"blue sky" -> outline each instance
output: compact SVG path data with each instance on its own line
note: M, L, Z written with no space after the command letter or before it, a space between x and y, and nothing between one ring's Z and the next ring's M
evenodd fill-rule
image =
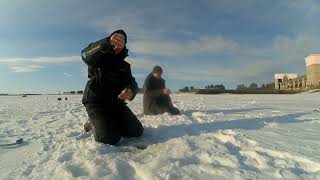
M141 88L145 77L149 73L154 65L160 65L164 67L164 77L169 88L176 89L188 86L203 87L208 84L224 84L229 88L234 88L237 84L254 82L261 83L272 81L273 74L279 72L293 72L301 75L305 73L304 56L315 53L320 53L320 26L317 20L320 15L320 2L316 0L245 0L159 1L103 1L65 0L46 1L34 0L24 1L13 0L0 2L0 93L54 93L72 90L83 90L86 82L86 67L80 58L80 51L89 43L106 36L116 29L124 29L128 36L129 56L126 60L131 63L133 74Z

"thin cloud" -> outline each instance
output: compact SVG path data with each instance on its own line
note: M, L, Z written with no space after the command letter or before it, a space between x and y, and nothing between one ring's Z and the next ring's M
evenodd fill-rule
M81 58L79 57L81 56L65 56L63 57L40 57L32 58L31 61L37 63L53 63L58 64L62 63L75 62L79 62Z
M137 54L148 55L172 56L196 55L202 53L210 53L208 54L217 53L233 52L238 51L239 47L238 43L230 39L225 38L221 36L216 36L212 37L201 37L198 39L185 42L179 42L167 40L149 41L136 41L131 43L129 48Z
M154 66L158 64L157 62L150 58L150 59L135 57L137 58L128 58L128 60L125 60L131 64L131 68L146 70L151 70Z
M152 40L164 38L163 34L167 30L165 29L159 25L159 27L155 28L156 27L151 27L149 23L145 22L145 15L143 12L137 13L139 12L132 13L134 12L129 12L121 11L123 12L114 13L111 15L106 16L97 20L96 19L95 28L99 31L112 33L111 32L117 29L121 29L125 30L128 35L128 38L133 41L129 41L131 42L137 40L141 41L142 40Z
M9 65L20 64L31 63L46 64L53 63L57 64L64 63L72 62L76 62L80 61L80 57L78 56L61 56L59 57L41 57L21 58L4 58L0 59L0 64L5 64Z
M37 71L42 68L44 68L46 64L61 64L73 62L79 62L80 57L78 56L61 56L59 57L42 57L22 58L10 58L0 59L0 64L8 65L12 72L21 72L28 73Z
M37 71L45 67L38 65L28 65L26 66L13 66L9 68L13 71L11 72L20 73L28 73Z
M71 74L64 72L66 73L62 73L68 78L71 78L73 76Z
M237 72L232 71L232 69L225 68L219 67L212 67L208 68L200 67L194 67L192 68L188 67L184 67L174 66L176 67L172 67L165 69L164 74L166 76L171 78L169 79L182 80L190 80L197 81L202 80L200 81L220 80L224 80L228 81L232 79L238 78L240 77L235 76Z

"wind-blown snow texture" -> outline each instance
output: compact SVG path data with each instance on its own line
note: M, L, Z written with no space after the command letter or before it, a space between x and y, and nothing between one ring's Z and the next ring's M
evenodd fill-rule
M182 110L183 116L172 116L167 114L155 116L143 116L142 111L142 96L138 95L134 101L129 103L130 107L142 122L145 128L144 136L140 138L124 139L120 142L120 146L110 146L95 142L92 133L84 133L83 124L88 118L85 109L81 103L81 96L68 96L68 100L64 100L64 96L56 96L0 97L0 144L15 142L18 138L23 137L25 142L17 146L0 147L0 177L4 179L141 179L149 180L154 179L278 179L320 179L320 113L313 110L320 108L319 94L304 93L296 95L190 95L184 94L172 95L175 105ZM57 101L57 97L62 97L63 101Z

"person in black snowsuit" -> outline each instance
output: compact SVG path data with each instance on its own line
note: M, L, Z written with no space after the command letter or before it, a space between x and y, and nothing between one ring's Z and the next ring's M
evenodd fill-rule
M172 115L179 115L180 111L176 108L173 106L172 101L169 95L170 94L170 90L166 88L165 84L165 80L161 78L162 73L163 71L161 67L156 65L153 69L152 73L149 74L146 79L144 83L143 92L144 92L143 99L143 104L144 114L147 115L153 115L162 114L166 112L170 113Z
M85 107L89 117L89 121L84 124L85 131L92 131L96 141L107 144L114 145L123 137L140 137L143 133L143 126L130 109L126 106L125 100L133 100L138 90L138 86L131 72L130 64L123 60L128 56L128 50L125 45L127 41L126 33L122 30L117 30L109 36L98 41L90 44L83 50L81 55L83 60L88 66L88 78L90 78L86 85L83 96L82 102Z

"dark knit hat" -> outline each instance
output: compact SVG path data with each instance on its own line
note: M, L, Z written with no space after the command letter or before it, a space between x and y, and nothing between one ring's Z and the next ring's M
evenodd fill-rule
M157 66L154 67L152 72L155 73L162 73L163 71L161 67L157 65Z
M113 32L110 36L111 38L112 35L116 33L121 34L124 36L125 40L125 45L127 42L127 36L124 30L117 30Z

